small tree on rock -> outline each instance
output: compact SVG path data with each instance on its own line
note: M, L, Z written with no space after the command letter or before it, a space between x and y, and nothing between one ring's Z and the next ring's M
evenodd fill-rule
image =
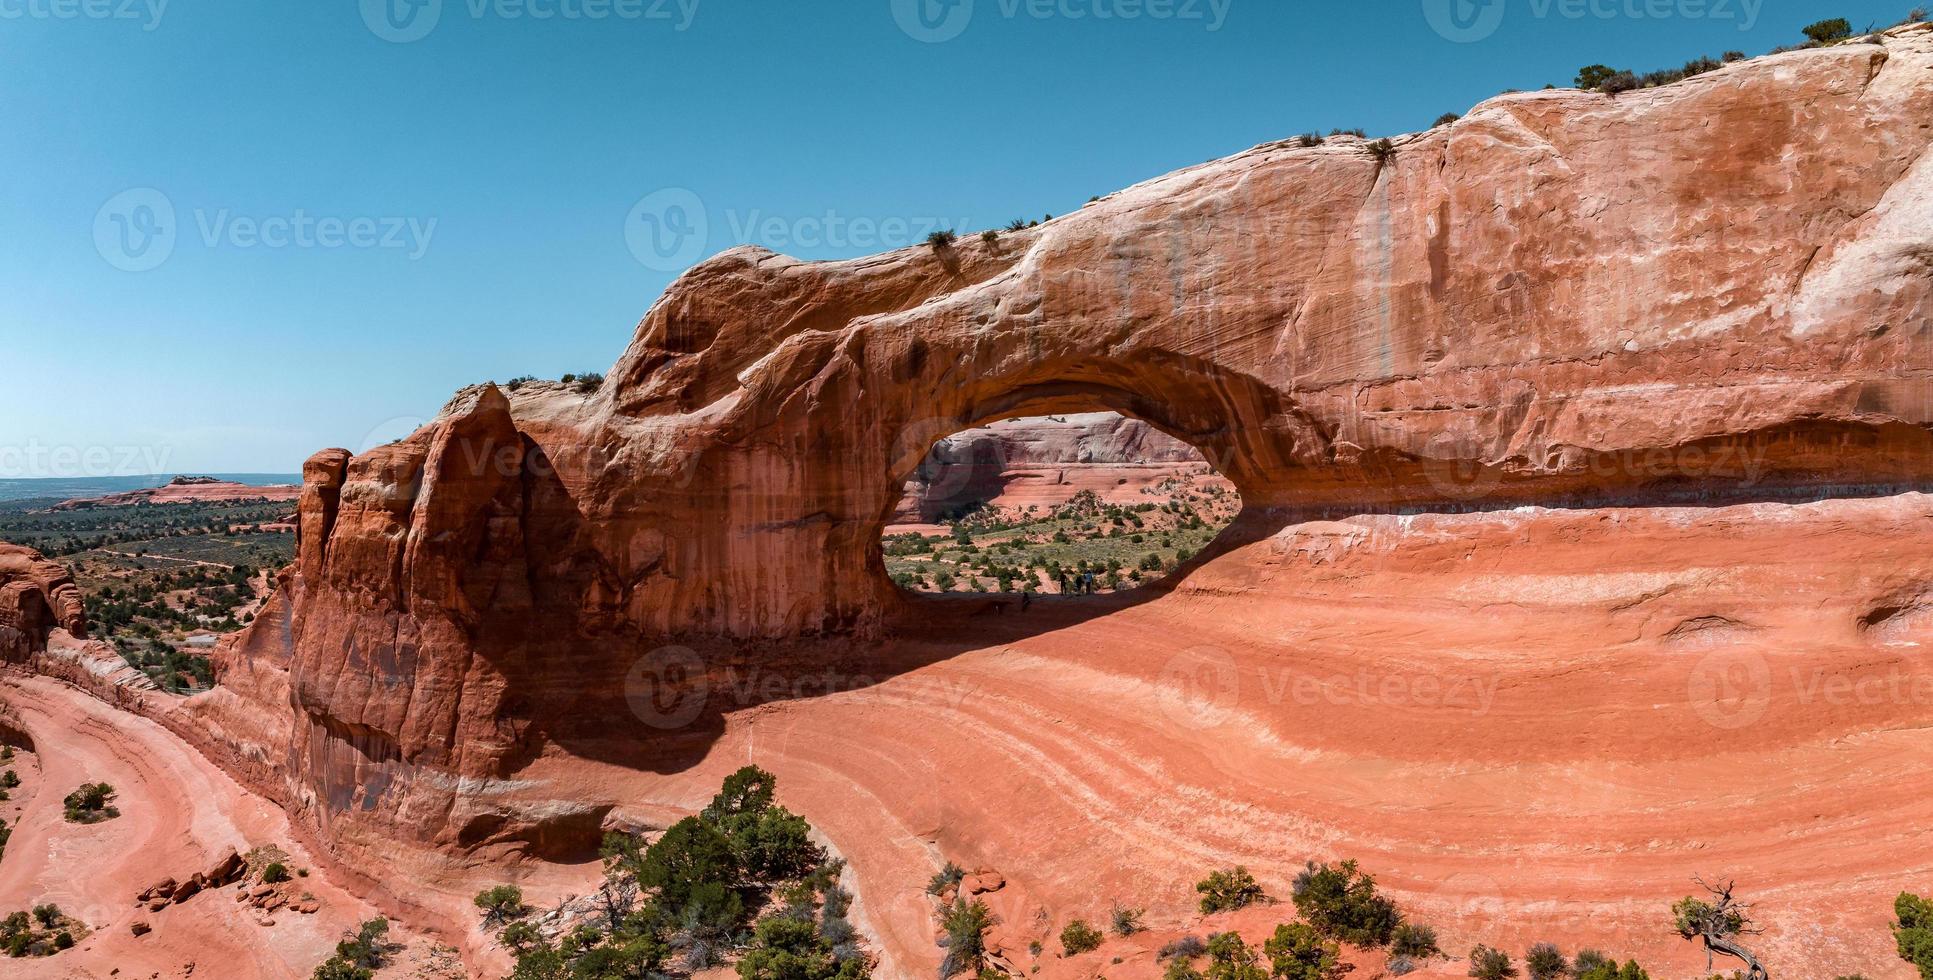
M1841 40L1852 36L1852 27L1846 18L1833 18L1819 21L1802 29L1804 34L1815 43L1823 44Z
M1710 894L1710 901L1689 896L1673 904L1672 909L1677 930L1684 939L1701 941L1707 953L1708 969L1712 966L1714 954L1721 954L1743 961L1747 966L1746 980L1767 980L1769 975L1752 952L1740 943L1740 937L1760 934L1762 930L1754 925L1748 914L1750 906L1736 901L1733 896L1734 882L1728 882L1722 886L1711 885L1700 879L1693 879Z

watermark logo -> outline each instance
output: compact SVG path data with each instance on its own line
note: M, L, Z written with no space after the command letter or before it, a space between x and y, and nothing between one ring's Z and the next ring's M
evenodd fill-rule
M639 264L661 272L681 272L706 256L716 228L737 244L755 244L780 252L800 250L886 251L924 243L935 231L972 227L971 217L953 219L936 216L852 216L833 210L807 214L772 214L759 209L711 211L700 196L686 187L659 189L638 200L624 216L624 240L629 251Z
M394 43L408 43L422 39L435 29L441 18L443 0L360 0L361 14L368 29L379 38Z
M356 444L353 451L355 455L362 455L374 449L399 442L431 423L431 419L410 415L405 415L384 420L371 428Z
M1226 23L1233 0L992 0L997 15L1004 20L1138 21L1145 20L1198 24L1207 32L1218 32ZM931 44L954 40L966 31L974 17L976 0L890 0L892 14L901 31L915 40Z
M138 22L144 32L151 32L159 27L170 0L0 0L0 20L62 20L121 21Z
M1211 646L1196 646L1183 651L1165 663L1156 683L1160 708L1174 724L1190 727L1201 727L1214 724L1237 705L1240 698L1240 677L1234 658L1224 650Z
M1524 0L1529 17L1540 20L1559 18L1567 20L1690 20L1735 21L1741 33L1755 27L1766 0ZM1439 36L1456 43L1471 43L1487 39L1497 31L1505 18L1508 0L1421 0L1424 18Z
M690 648L674 645L656 648L637 660L627 673L624 682L624 694L633 714L647 725L665 731L684 728L694 722L703 711L710 695L710 684L703 660Z
M172 453L172 446L158 444L140 445L46 445L34 439L19 445L0 445L0 479L69 479L131 476L168 472Z
M631 254L642 265L661 272L678 272L690 266L703 256L709 240L709 220L703 201L692 191L681 188L669 188L647 195L634 204L625 219L624 236Z
M94 219L93 234L97 251L111 266L126 272L143 272L156 268L168 260L175 248L177 233L175 209L166 195L153 188L134 188L116 195L101 206Z
M1493 35L1502 23L1505 11L1505 0L1421 0L1424 14L1431 27L1442 37L1456 43L1472 43L1483 40Z
M1472 501L1487 497L1496 490L1502 479L1502 468L1484 462L1486 441L1469 436L1446 432L1431 438L1425 453L1423 467L1425 478L1435 490L1448 499L1459 501Z
M926 43L941 43L955 39L965 32L973 17L975 0L891 0L892 14L900 29L911 38Z
M1687 696L1699 717L1714 728L1732 730L1748 727L1763 718L1771 701L1772 675L1769 663L1761 653L1747 649L1726 649L1710 652L1694 666L1687 683Z
M429 249L438 223L436 218L314 215L300 208L287 215L254 216L233 214L230 210L197 208L191 212L196 239L205 248L257 249L392 250L405 252L410 260L420 259ZM93 220L93 238L98 253L113 267L130 272L150 271L168 261L180 243L177 210L169 197L154 188L137 188L122 192L103 204Z
M460 10L473 20L528 21L654 21L671 23L679 33L690 29L697 15L700 0L461 0ZM427 37L441 22L445 0L360 0L361 15L367 28L379 38L394 43L410 43Z

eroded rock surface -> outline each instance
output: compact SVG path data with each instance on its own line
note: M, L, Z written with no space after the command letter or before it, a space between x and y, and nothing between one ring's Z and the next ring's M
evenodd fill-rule
M983 507L1024 508L1030 505L1052 509L1085 489L1111 500L1140 501L1140 491L1172 478L1208 476L1214 472L1199 450L1140 421L1109 413L1084 413L1075 415L1009 419L941 439L915 470L893 515L895 525L928 523Z
M1004 870L1008 893L1059 913L1099 894L1147 896L1163 929L1183 929L1188 882L1213 863L1267 863L1275 889L1304 856L1356 856L1460 943L1618 930L1632 952L1670 952L1642 930L1694 872L1759 873L1790 902L1878 943L1832 947L1781 920L1775 949L1843 971L1882 972L1883 925L1865 903L1926 869L1923 845L1894 834L1848 861L1831 840L1879 840L1871 814L1924 818L1908 772L1928 758L1926 705L1909 699L1819 704L1806 674L1739 708L1700 651L1776 641L1770 672L1822 663L1829 679L1908 666L1929 609L1924 484L1933 473L1933 34L1916 28L1886 40L1768 57L1618 99L1570 90L1502 96L1378 159L1352 139L1268 145L1132 187L1035 229L851 261L811 263L741 247L695 267L657 302L602 390L471 388L411 438L357 456L331 449L305 467L299 557L275 603L223 655L224 685L170 724L291 804L350 864L393 871L515 857L585 858L608 823L657 821L699 802L721 773L749 758L769 764L855 863L863 920L905 976L930 970L930 919L916 887L943 856ZM1248 508L1228 542L1164 595L1124 600L1110 617L1048 609L1037 620L972 618L964 606L905 598L885 579L876 544L907 479L939 438L1009 416L1118 411L1195 447L1236 485ZM1188 650L1262 700L1194 707L1173 692L1175 657ZM1357 664L1439 685L1398 706L1347 679ZM732 685L748 671L793 682L754 696Z

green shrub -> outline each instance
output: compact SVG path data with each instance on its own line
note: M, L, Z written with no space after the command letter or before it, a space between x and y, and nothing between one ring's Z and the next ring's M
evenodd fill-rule
M1438 117L1434 122L1433 127L1439 127L1451 124L1457 122L1461 117L1459 113L1449 112Z
M1518 974L1507 953L1478 944L1469 955L1470 966L1468 975L1479 980L1505 980Z
M580 394L590 394L600 390L606 379L602 373L596 372L586 372L572 377L567 375L564 381Z
M985 933L995 921L985 902L957 899L942 913L941 926L945 936L943 943L947 951L940 969L942 979L983 967L985 955Z
M1207 946L1199 936L1188 935L1163 945L1158 951L1157 958L1162 960L1178 958L1184 960L1190 960L1206 953Z
M0 773L0 788L10 789L20 786L20 779L16 771L10 768Z
M1397 151L1389 139L1385 138L1380 138L1367 144L1365 148L1379 163L1386 163L1393 159Z
M1224 932L1210 937L1207 944L1208 968L1203 974L1204 980L1268 980L1268 973L1260 964L1256 952L1247 945L1238 933Z
M926 244L937 252L949 249L957 242L957 233L952 230L939 230L931 233L926 240Z
M43 928L51 929L60 921L62 914L58 906L52 903L48 903L34 907L31 914L34 920L38 921Z
M1852 35L1852 27L1846 18L1833 18L1819 21L1802 29L1803 33L1814 43L1823 44L1846 39Z
M262 881L271 884L287 881L290 877L289 873L283 864L276 862L268 865L263 869Z
M1898 955L1908 963L1917 968L1923 980L1933 980L1933 902L1915 895L1904 892L1897 897L1894 908L1896 917L1894 931Z
M338 943L334 954L317 967L313 974L314 980L371 980L375 970L385 965L389 947L385 941L389 924L386 919L379 917L361 923L357 932Z
M1296 137L1296 141L1300 147L1310 148L1322 145L1324 139L1321 135L1311 132Z
M1162 980L1204 980L1201 972L1195 969L1190 961L1185 959L1170 960L1162 976Z
M1607 964L1615 970L1617 966L1616 961L1608 957L1598 950L1586 948L1579 951L1572 965L1573 971L1580 976Z
M992 247L998 243L999 235L997 231L989 229L982 232L980 237L985 244Z
M491 887L480 892L473 899L473 904L482 911L486 926L496 927L525 916L529 911L523 900L521 889L508 884Z
M1112 908L1110 916L1112 929L1118 935L1124 937L1130 936L1142 930L1142 918L1145 910L1137 908L1127 908L1117 905Z
M938 897L950 888L957 887L963 880L965 876L965 870L949 860L929 881L927 888L927 895Z
M754 929L752 940L744 956L737 965L737 973L744 980L829 980L858 974L842 972L843 966L834 956L831 944L816 930L811 922L779 916L762 919Z
M1082 954L1099 948L1103 940L1102 932L1082 920L1076 918L1062 930L1059 936L1064 955L1071 956Z
M1575 80L1575 87L1582 90L1593 90L1598 89L1613 77L1621 73L1618 69L1614 69L1602 64L1593 64L1580 69Z
M1639 966L1635 960L1627 961L1621 969L1615 960L1604 959L1586 970L1582 965L1585 956L1581 952L1574 968L1576 980L1650 980L1649 974Z
M1401 921L1392 932L1390 947L1393 955L1412 958L1425 958L1438 956L1441 952L1436 931L1428 925Z
M697 817L688 817L673 825L662 837L643 852L636 871L636 878L640 886L657 891L661 902L675 918L692 900L696 890L705 884L732 884L739 880L737 857L731 841L713 825Z
M1707 57L1700 57L1688 61L1682 69L1682 76L1687 78L1713 71L1723 67L1723 62Z
M1557 980L1571 971L1571 965L1555 944L1545 942L1533 945L1527 952L1525 958L1525 969L1531 980Z
M115 794L111 786L103 782L85 785L63 798L65 819L71 822L90 824L118 817L120 812L110 804Z
M1608 95L1614 96L1643 87L1642 83L1634 73L1627 71L1623 71L1615 74L1598 86L1598 90Z
M1266 897L1262 889L1245 867L1238 866L1232 869L1215 871L1195 886L1200 895L1199 908L1203 915L1240 909L1260 901Z
M1310 862L1294 883L1293 900L1302 917L1321 932L1357 946L1377 947L1388 944L1401 917L1393 902L1377 893L1373 877L1359 871L1357 864L1351 859L1334 866Z
M1279 925L1272 937L1264 943L1264 952L1271 964L1273 977L1277 980L1329 980L1340 972L1340 952L1336 942L1325 940L1314 928L1302 923Z

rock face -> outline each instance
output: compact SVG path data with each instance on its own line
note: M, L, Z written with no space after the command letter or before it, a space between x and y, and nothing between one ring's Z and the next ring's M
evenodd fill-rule
M1057 505L1085 488L1104 493L1129 484L1136 489L1177 473L1207 473L1209 469L1199 450L1140 421L1109 413L1084 414L1003 420L941 439L918 466L895 512L894 523L932 522L983 505L1006 506Z
M464 390L429 427L398 443L358 455L331 450L305 467L299 557L274 608L225 654L242 686L204 701L214 730L253 742L242 767L284 795L341 853L375 868L415 849L583 858L626 799L669 805L697 795L720 739L748 753L739 722L715 692L729 666L934 665L982 648L1021 675L1102 681L1105 666L1045 645L1044 625L988 630L903 595L884 576L879 530L940 437L1011 417L1118 411L1197 448L1238 488L1248 508L1225 551L1131 617L1054 622L1082 650L1134 648L1122 691L1165 678L1163 659L1221 623L1238 673L1286 654L1241 645L1316 578L1344 604L1302 610L1321 625L1292 634L1352 656L1335 609L1407 609L1415 588L1432 610L1505 619L1510 629L1465 637L1458 653L1512 684L1508 709L1426 760L1375 706L1328 712L1325 745L1285 748L1292 734L1228 711L1108 715L1098 740L1183 747L1168 772L1210 760L1265 824L1150 858L1139 886L1167 888L1207 859L1243 858L1239 839L1332 849L1348 831L1315 826L1324 807L1370 820L1380 806L1409 813L1372 840L1350 839L1385 869L1437 848L1444 829L1505 825L1476 850L1542 854L1626 799L1607 789L1621 780L1650 794L1738 771L1704 759L1679 770L1599 773L1602 797L1578 797L1556 823L1507 820L1538 807L1535 774L1572 773L1562 745L1524 741L1525 713L1595 699L1599 643L1638 641L1684 649L1748 630L1776 591L1833 588L1831 582L1921 596L1908 581L1858 579L1884 534L1859 534L1834 555L1833 576L1809 574L1778 527L1926 529L1920 502L1870 510L1842 500L1795 522L1792 508L1728 510L1723 532L1701 530L1702 510L1662 507L1899 494L1933 477L1933 32L1901 30L1883 44L1851 44L1732 65L1672 86L1613 97L1568 91L1500 96L1454 124L1398 140L1386 161L1347 137L1314 148L1278 143L1143 183L1037 228L948 247L810 264L754 248L735 249L692 269L651 310L604 387ZM890 735L843 714L844 727L808 723L824 759L793 743L808 813L857 845L961 827L972 809L919 797L919 778L895 764L945 723L910 710ZM1680 582L1654 554L1619 552L1629 569L1608 586L1569 544L1603 527L1593 521L1444 518L1443 533L1413 537L1407 523L1297 523L1374 512L1492 511L1529 504L1630 509L1672 548L1721 546L1742 525L1764 536L1749 580ZM1020 755L971 760L1000 773L973 800L1011 826L1084 826L1046 795L1108 808L1119 774L1086 755L1052 779L1001 770ZM1638 764L1665 734L1710 735L1690 714L1621 728L1580 709L1577 746ZM1066 847L971 856L1014 869L1061 905L1097 892ZM1472 561L1518 560L1546 549L1575 573L1521 589L1465 587ZM1832 737L1868 723L1903 732L1912 713L1848 711L1791 736L1791 760L1822 767ZM919 813L888 829L840 809L816 779L844 764L876 799ZM908 972L932 953L923 911L865 913ZM1597 913L1639 921L1679 866L1646 862ZM1635 815L1594 854L1665 847L1681 814ZM1538 885L1484 878L1504 901L1551 901L1588 859L1557 861ZM1396 883L1451 921L1471 891L1413 878ZM1678 662L1648 665L1631 704L1685 690ZM1006 725L1088 704L1091 689L997 711ZM1485 759L1495 794L1457 793L1467 758ZM1160 851L1182 830L1152 815L1131 844ZM1813 811L1798 790L1760 811L1776 823ZM1616 619L1662 596L1683 622ZM1564 670L1554 676L1534 662L1537 644L1564 640ZM905 872L904 855L873 854L857 873ZM1910 634L1922 621L1881 615L1872 629ZM1415 632L1378 640L1427 661ZM1435 716L1413 719L1420 732L1467 733ZM1355 555L1341 581L1307 569ZM1722 779L1734 801L1758 798L1755 786ZM1252 752L1192 736L1213 727ZM1611 748L1634 729L1647 734L1627 756ZM1015 678L1009 707L1040 697ZM1168 791L1152 769L1137 800ZM1440 862L1445 876L1475 872L1471 861ZM1722 734L1718 749L1746 753L1750 742ZM1317 783L1284 759L1316 760ZM1579 621L1622 629L1579 638Z
M46 649L49 635L54 629L63 629L79 639L86 636L86 619L80 591L65 569L28 548L0 542L0 663L20 664Z

